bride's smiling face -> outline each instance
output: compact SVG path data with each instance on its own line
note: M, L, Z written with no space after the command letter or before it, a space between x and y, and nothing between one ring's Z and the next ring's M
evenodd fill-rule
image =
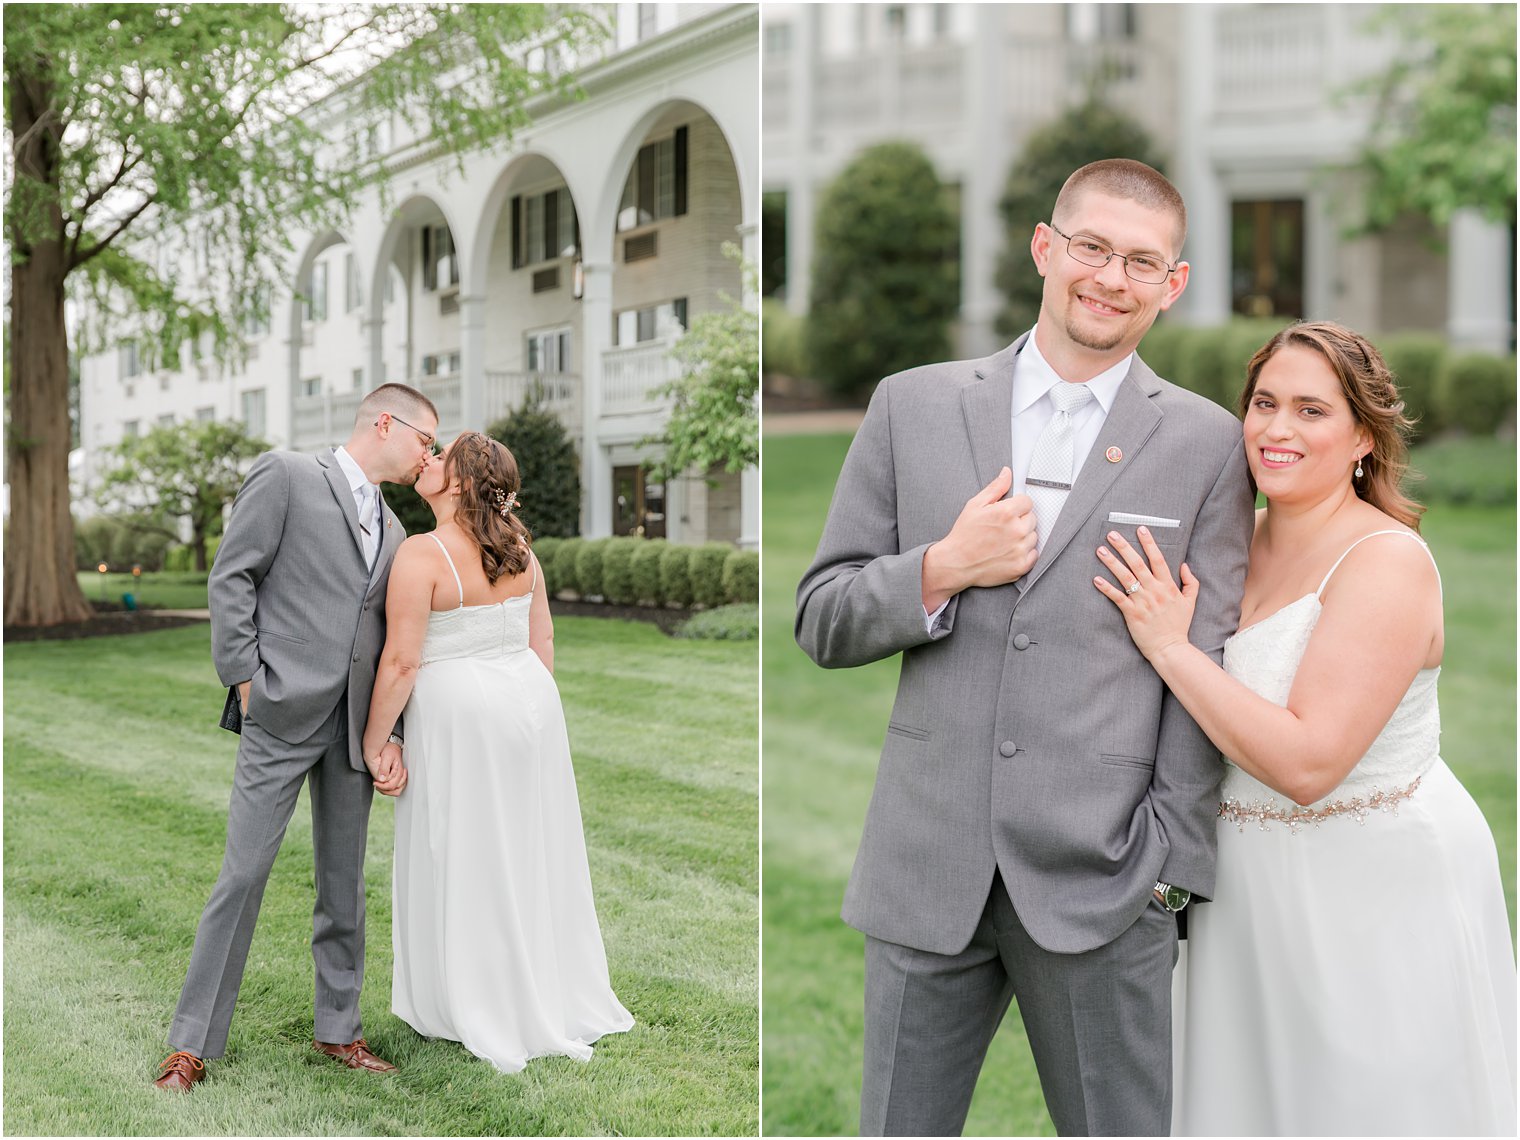
M1289 345L1278 350L1260 369L1243 425L1249 466L1260 490L1270 499L1320 497L1349 482L1358 458L1372 449L1369 434L1355 416L1329 363L1318 351L1299 345Z

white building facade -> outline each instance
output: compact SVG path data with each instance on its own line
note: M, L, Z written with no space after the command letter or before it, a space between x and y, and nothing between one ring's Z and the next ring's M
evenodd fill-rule
M575 75L584 99L544 98L509 145L463 157L441 153L397 128L377 140L391 173L387 200L369 191L344 231L297 234L289 277L296 289L271 296L267 326L252 329L249 364L237 372L193 361L188 347L181 368L144 372L130 346L81 359L81 438L87 483L105 448L132 434L184 419L238 419L279 447L311 452L346 440L361 396L383 382L400 381L421 389L439 408L441 438L491 425L536 392L567 426L581 458L583 535L640 534L683 542L728 541L754 548L759 531L758 475L694 472L663 487L644 476L670 404L653 390L680 374L670 351L690 320L734 300L752 306L739 264L722 253L727 242L757 261L759 208L758 12L753 4L621 4L607 6L615 15L614 38Z
M1388 63L1394 44L1367 24L1378 6L1350 4L766 4L763 12L764 190L785 194L786 300L792 312L807 312L817 196L860 149L891 138L920 144L944 181L958 187L962 222L960 352L974 357L1002 347L992 323L1001 302L993 274L1004 239L997 206L1009 170L1031 132L1082 101L1095 66L1109 75L1105 99L1139 121L1170 161L1168 171L1189 206L1189 287L1172 314L1188 324L1216 324L1234 313L1336 319L1370 332L1422 329L1444 333L1456 347L1505 352L1514 344L1514 234L1470 212L1459 213L1443 235L1419 224L1374 236L1349 236L1358 220L1358 189L1352 167L1371 120L1371 98L1352 89Z

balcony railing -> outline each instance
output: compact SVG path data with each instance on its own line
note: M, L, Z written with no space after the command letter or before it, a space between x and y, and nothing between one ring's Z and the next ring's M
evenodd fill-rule
M655 394L654 390L680 376L680 366L670 353L677 337L667 336L651 341L607 350L603 356L602 411L608 415L629 414L661 409L670 405L671 398Z
M530 372L486 369L485 374L484 404L488 422L494 422L523 405L530 394L536 395L544 408L556 416L572 435L581 433L581 402L582 380L579 374L562 372L554 373Z

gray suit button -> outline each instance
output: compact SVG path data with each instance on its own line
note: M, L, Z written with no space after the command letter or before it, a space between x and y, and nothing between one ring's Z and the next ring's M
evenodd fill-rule
M1011 758L1017 751L1017 747L1013 741L1003 741L999 746L999 751L1002 756L1006 758Z
M352 662L356 663L360 661L359 655L353 655Z
M1013 639L1013 644L1014 648L1021 651L1027 649L1030 643L1030 639L1026 633L1019 633Z

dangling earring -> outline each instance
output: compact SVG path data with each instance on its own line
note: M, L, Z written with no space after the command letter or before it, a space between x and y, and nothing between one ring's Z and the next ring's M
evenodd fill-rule
M1357 464L1354 474L1355 478L1362 478L1364 474L1363 468L1361 462L1361 457L1358 457Z

